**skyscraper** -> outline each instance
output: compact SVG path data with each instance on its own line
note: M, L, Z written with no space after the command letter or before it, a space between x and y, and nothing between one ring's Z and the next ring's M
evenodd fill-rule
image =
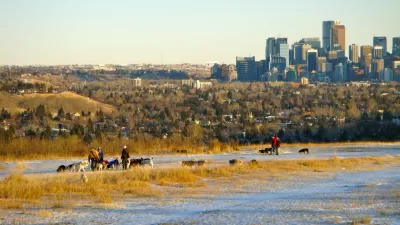
M340 45L340 49L343 50L345 55L346 55L345 52L346 47L345 42L345 26L343 25L335 25L333 26L332 27L332 31L331 46L336 45L334 44L338 44Z
M320 38L316 37L312 37L314 38L302 38L304 39L300 40L300 43L308 44L312 46L313 49L318 50L319 50L320 47L321 49L321 43Z
M380 58L383 58L383 47L378 45L379 46L374 46L373 49L373 57L374 59L378 58L382 59Z
M381 80L384 78L380 76L382 71L384 70L384 60L382 59L373 59L372 62L371 67L372 65L372 77L370 78L377 80Z
M400 56L400 37L393 37L392 50L392 54L396 56Z
M236 57L236 68L239 82L240 81L256 81L257 79L256 65L255 61L255 57L254 56L252 57Z
M361 47L361 55L360 64L362 68L366 66L367 66L371 65L372 55L372 46L366 45L362 46Z
M265 58L268 59L270 55L271 56L280 56L280 44L287 44L287 38L281 38L271 37L266 40L266 53Z
M335 70L333 82L343 82L344 80L344 69L342 63L340 63L335 66Z
M387 56L387 41L386 37L373 37L373 47L380 46L382 47L382 55L381 59L382 58Z
M290 66L289 65L289 45L287 44L279 44L279 56L285 58L286 60L286 67Z
M322 72L322 64L325 63L326 63L326 58L325 56L323 57L318 57L317 61L318 67L317 65L317 70L318 72Z
M313 71L317 71L318 67L318 61L317 63L318 57L318 51L315 49L309 49L307 53L307 69L309 72Z
M355 44L353 44L349 46L349 55L350 61L352 61L354 63L359 63L359 46Z
M338 20L334 20L332 21L323 21L322 30L322 48L325 50L326 54L329 48L330 50L331 40L332 26L340 24L340 21Z

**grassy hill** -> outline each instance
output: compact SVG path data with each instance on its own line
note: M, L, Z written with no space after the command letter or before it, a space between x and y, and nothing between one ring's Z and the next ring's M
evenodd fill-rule
M86 112L88 111L95 112L101 109L104 113L109 114L116 111L115 107L111 105L103 103L97 101L84 96L79 95L71 92L64 92L56 94L51 93L39 94L14 95L4 92L0 92L0 106L14 113L21 111L28 108L36 108L39 104L43 104L48 112L56 112L62 106L65 112L81 112L82 110Z

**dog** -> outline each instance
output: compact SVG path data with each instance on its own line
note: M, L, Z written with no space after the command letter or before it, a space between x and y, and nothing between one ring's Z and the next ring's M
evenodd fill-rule
M87 183L88 181L88 180L87 176L83 173L81 175L81 182L83 183Z
M309 154L309 149L308 148L304 148L300 150L299 149L299 154L303 154L301 153L305 154L307 154L305 153Z
M85 172L85 169L84 168L89 166L89 162L86 160L82 161L81 162L72 164L71 171L72 172L76 172L74 171L78 172L82 171Z
M66 170L71 171L73 164L71 164L67 166L66 169Z
M99 171L103 170L104 166L104 164L100 162L98 163L96 163L96 165L95 169Z
M249 166L257 166L258 165L258 161L254 159L249 162Z
M131 168L140 166L142 164L142 160L144 159L140 158L142 159L131 159L128 163L128 168Z
M66 171L67 167L63 165L60 165L57 170L57 172L62 172Z
M270 154L272 149L273 148L267 148L259 150L259 153L262 154Z
M141 164L142 166L146 166L147 165L151 167L152 169L154 164L153 161L153 157L151 158L140 158L142 159Z
M119 162L118 158L116 158L116 159L109 162L106 166L107 169L116 169L118 168L120 163Z
M232 166L241 165L243 164L243 161L241 160L235 159L231 159L233 160L229 160L229 164Z

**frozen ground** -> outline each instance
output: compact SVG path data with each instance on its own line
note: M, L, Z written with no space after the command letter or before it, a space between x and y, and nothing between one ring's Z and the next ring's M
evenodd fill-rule
M48 216L39 216L39 210L31 209L22 213L18 211L0 211L0 224L20 223L25 224L132 224L331 224L340 223L345 224L354 220L363 218L370 219L372 224L400 224L400 165L381 170L362 172L341 171L321 179L297 178L281 185L273 182L265 185L251 186L244 192L228 191L223 195L203 197L182 197L178 199L173 199L167 196L160 197L127 200L107 207L101 206L87 205L70 209L49 209L53 213ZM283 148L284 154L277 156L262 156L252 151L244 150L238 154L231 154L192 156L192 158L205 159L218 163L224 163L233 158L239 158L245 161L255 159L262 160L316 158L324 158L332 156L334 149L339 157L349 157L379 155L400 155L400 146L350 146L315 148L311 149L312 154L304 156L299 156L296 149ZM27 173L53 173L58 164L67 164L74 161L58 160L56 161L39 161L27 162ZM155 165L159 167L177 165L177 161L188 157L181 156L156 156ZM9 163L6 171L1 172L5 175L16 163Z

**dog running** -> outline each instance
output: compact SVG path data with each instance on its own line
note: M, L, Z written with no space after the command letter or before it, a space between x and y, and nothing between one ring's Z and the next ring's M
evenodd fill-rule
M305 153L309 154L309 149L308 148L304 148L299 150L299 154L307 154Z

